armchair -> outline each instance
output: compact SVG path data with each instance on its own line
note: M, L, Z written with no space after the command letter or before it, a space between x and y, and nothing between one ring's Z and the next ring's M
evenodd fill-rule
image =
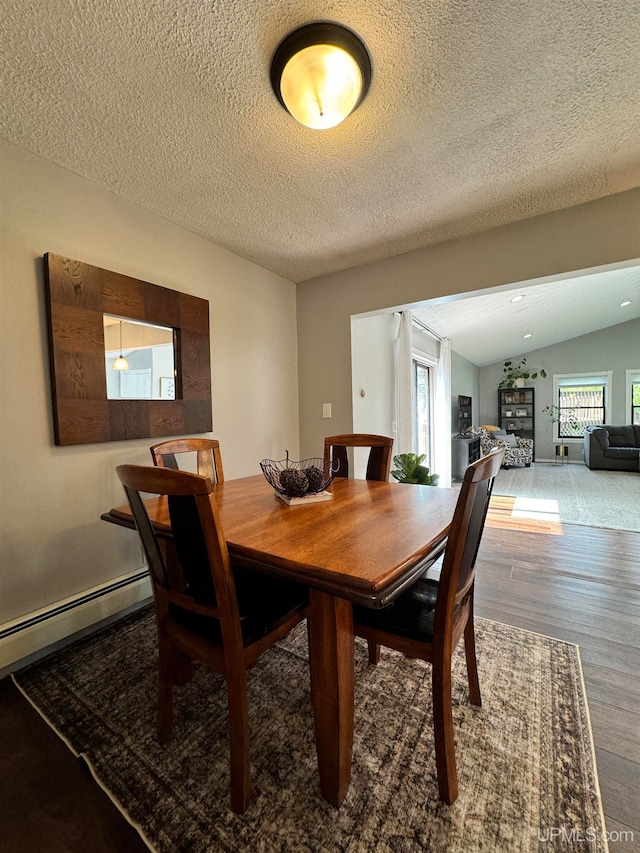
M518 464L523 464L527 467L530 467L533 457L533 440L525 438L519 436L515 436L515 446L503 437L496 437L483 427L468 427L467 433L481 437L481 452L483 457L487 455L493 450L497 448L504 449L505 453L502 467L509 468L513 465Z

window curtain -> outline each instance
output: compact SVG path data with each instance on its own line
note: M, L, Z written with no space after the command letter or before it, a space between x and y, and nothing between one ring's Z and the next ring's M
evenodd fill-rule
M434 431L435 459L434 472L439 475L439 487L451 487L451 440L452 436L451 427L451 348L449 339L443 339L440 344L440 352L438 365L435 372L434 411Z
M413 419L412 390L412 311L402 311L400 323L394 347L395 366L396 403L395 410L396 430L394 454L413 452Z

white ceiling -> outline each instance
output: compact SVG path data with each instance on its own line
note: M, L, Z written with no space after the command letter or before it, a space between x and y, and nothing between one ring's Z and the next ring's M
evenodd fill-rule
M0 0L4 47L0 131L6 138L228 249L296 282L640 186L640 3L636 0L490 0L315 0L76 0ZM373 59L372 89L358 110L336 129L315 132L299 125L281 108L269 85L269 64L276 45L292 28L317 19L338 20L362 35Z
M640 317L640 266L628 267L540 284L530 283L521 284L514 289L488 292L481 295L436 303L413 309L414 316L439 336L450 340L452 349L476 365L482 366L511 358L582 335ZM634 363L640 359L640 336L634 353L628 354ZM519 295L526 297L514 304L510 299ZM621 303L631 299L631 305L620 307ZM526 333L532 333L532 337L524 339Z

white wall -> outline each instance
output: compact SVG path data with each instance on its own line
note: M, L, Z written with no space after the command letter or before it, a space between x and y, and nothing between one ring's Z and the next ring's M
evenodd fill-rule
M353 431L395 436L393 426L396 417L395 400L394 343L398 333L399 315L386 313L367 317L353 317L351 338ZM474 416L479 410L479 368L452 351L452 410L451 421L453 434L457 429L458 417L457 394L472 396ZM439 343L430 335L414 327L412 337L414 350L436 359L439 357ZM363 476L367 462L356 466L356 476ZM362 390L366 391L366 397L361 395ZM400 451L394 447L394 454Z
M352 352L352 376L353 432L383 435L395 438L393 423L395 419L395 389L394 344L398 329L399 320L390 313L364 318L353 318L351 342ZM366 469L366 459L368 451L354 454L355 464L355 476L365 477ZM327 426L327 435L333 431ZM328 426L333 421L326 421Z
M259 461L265 457L283 458L285 447L294 455L299 454L295 285L202 239L57 166L8 143L2 143L1 320L0 456L2 493L0 519L0 625L139 568L144 564L135 534L100 521L100 514L125 501L114 467L123 462L150 464L150 439L69 447L54 447L45 315L42 254L50 251L210 300L213 436L220 439L226 477L232 478L259 473Z
M351 351L353 424L353 432L380 434L394 437L395 412L395 342L399 328L399 314L384 313L371 316L352 318ZM437 359L439 352L439 343L433 338L415 327L412 330L412 348L416 351ZM366 391L366 396L362 397L361 390Z
M440 244L421 250L304 282L297 286L298 343L301 448L303 455L310 455L322 442L326 423L322 418L322 402L331 402L333 409L332 432L346 432L352 430L351 349L351 316L401 306L411 306L429 299L473 292L486 288L505 288L514 283L636 259L640 256L640 188L509 225L467 238Z
M526 382L535 389L535 453L537 461L556 459L552 425L548 415L542 412L545 407L556 402L553 398L553 374L565 373L570 374L612 371L612 386L608 410L606 416L607 423L616 425L629 423L630 415L626 410L625 371L640 363L640 320L636 319L527 353L527 364L534 370L542 368L547 372L547 377ZM504 361L480 368L480 418L475 424L497 424L497 387L503 376ZM581 461L583 445L568 442L570 461ZM520 355L514 355L512 360L519 361Z

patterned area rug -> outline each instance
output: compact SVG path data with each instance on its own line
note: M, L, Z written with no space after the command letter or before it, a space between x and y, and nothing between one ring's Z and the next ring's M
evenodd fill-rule
M591 470L582 464L557 465L545 463L534 463L529 469L521 466L500 470L494 486L494 494L517 497L512 514L526 518L640 532L640 474L633 472L618 472Z
M386 650L378 667L368 667L365 644L356 647L356 713L352 782L344 805L337 811L320 797L314 744L305 625L267 654L248 674L254 799L244 817L232 814L229 807L225 688L222 678L198 667L190 684L176 690L174 739L163 748L155 740L156 688L157 681L155 628L151 609L147 609L13 677L20 688L77 753L85 755L98 778L156 851L265 851L347 851L351 853L429 851L596 851L607 850L588 715L577 646L478 618L478 652L483 708L469 706L463 655L459 649L455 660L454 710L460 793L453 807L438 801L431 721L431 667Z

